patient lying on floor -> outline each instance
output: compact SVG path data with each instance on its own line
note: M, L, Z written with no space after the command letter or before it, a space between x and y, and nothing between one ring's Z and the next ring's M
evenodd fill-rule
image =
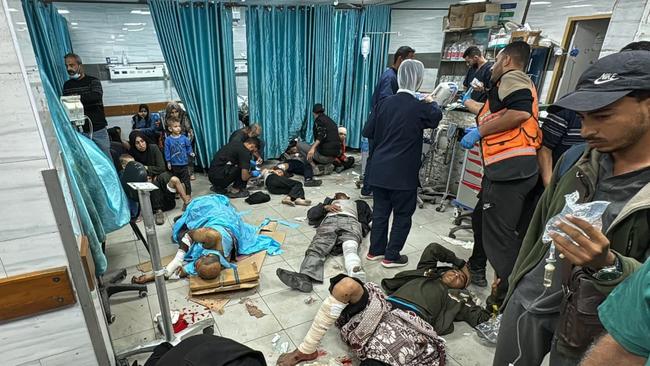
M222 268L231 268L235 266L226 259L227 254L224 250L222 236L217 230L210 228L200 228L195 230L191 230L185 233L182 237L178 252L174 258L165 268L165 278L170 279L176 279L191 276L198 276L205 280L211 280L219 277ZM147 273L131 279L133 283L143 284L155 281L155 275L152 273ZM229 253L232 249L226 251Z

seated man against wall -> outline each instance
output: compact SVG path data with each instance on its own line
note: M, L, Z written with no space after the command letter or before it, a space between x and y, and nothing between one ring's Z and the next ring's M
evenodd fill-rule
M287 148L280 158L283 162L277 165L277 167L290 174L294 174L303 175L304 179L304 186L309 187L314 187L322 185L322 181L313 178L314 176L313 166L307 161L307 157L299 151L296 140L292 140Z
M363 236L369 232L369 225L372 219L372 211L366 202L361 200L353 201L344 193L335 193L334 199L327 198L324 202L312 208L308 212L309 223L317 226L317 230L307 250L299 272L289 271L281 268L277 269L276 273L281 281L286 285L302 292L311 292L313 287L312 282L323 282L324 263L328 255L341 251L338 246L340 243L344 257L344 265L348 275L365 280L365 273L361 266L361 261L357 251Z
M337 125L331 118L324 113L324 107L320 104L315 104L313 108L314 121L313 132L314 143L311 145L305 142L298 142L298 148L301 153L305 154L309 163L311 163L315 173L315 175L330 174L333 170L332 162L340 155L341 151ZM317 164L324 165L321 170Z
M313 360L318 357L318 344L330 327L335 324L340 330L342 340L352 348L361 361L360 366L433 366L445 364L446 356L444 340L437 335L433 327L413 312L393 307L388 301L378 285L369 282L365 283L357 279L340 274L330 280L330 294L322 303L308 332L297 349L290 353L282 354L277 361L278 366L294 366L301 362Z
M347 129L344 127L338 127L339 138L341 143L341 154L332 162L335 167L335 172L339 173L354 166L355 161L354 157L346 156L346 145Z
M231 198L241 198L246 197L250 194L246 188L247 183L251 176L249 169L250 169L251 154L257 151L259 147L259 141L255 138L249 138L242 142L236 140L229 143L220 149L215 155L210 165L208 176L212 186L211 188L215 193L226 194Z

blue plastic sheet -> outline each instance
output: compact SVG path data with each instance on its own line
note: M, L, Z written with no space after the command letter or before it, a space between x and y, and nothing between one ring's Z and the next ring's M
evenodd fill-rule
M238 255L247 255L266 250L269 255L277 255L282 253L281 244L268 236L257 234L257 228L244 222L235 208L231 206L228 198L222 195L215 194L196 198L193 199L182 216L178 219L173 228L173 239L177 244L181 239L179 236L181 229L185 226L191 230L204 227L213 228L224 227L231 231L238 239Z

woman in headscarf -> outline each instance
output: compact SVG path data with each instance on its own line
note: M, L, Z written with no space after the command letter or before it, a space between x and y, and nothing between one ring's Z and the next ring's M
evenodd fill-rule
M169 102L166 108L165 115L165 124L163 133L161 135L160 143L161 149L164 145L164 140L167 133L169 133L167 122L171 117L179 119L181 126L181 134L187 136L192 144L193 152L195 149L193 127L188 115L178 102ZM188 156L190 177L191 180L195 180L194 167L195 157Z
M166 165L160 150L155 144L151 143L145 135L139 131L132 131L128 138L131 146L130 153L136 161L144 165L151 182L156 185L159 189L151 192L151 202L157 225L162 225L165 219L164 212L173 209L176 205L175 197L177 192L184 203L183 210L191 200L191 196L187 195L184 184L176 177L166 170Z
M373 140L373 147L371 152L373 163L366 175L373 192L373 224L367 260L381 260L384 267L404 267L408 262L407 256L400 254L410 230L413 214L416 207L423 139L423 130L437 127L443 113L430 95L423 100L417 100L415 92L420 88L423 79L424 67L420 61L408 59L402 62L398 70L398 82L399 88L396 94L380 101L374 108L363 130L363 136ZM392 213L393 221L389 239L388 224Z
M151 113L147 104L140 104L138 111L132 118L132 131L139 131L143 133L147 136L153 141L157 140L158 138L160 127L160 115L157 113Z

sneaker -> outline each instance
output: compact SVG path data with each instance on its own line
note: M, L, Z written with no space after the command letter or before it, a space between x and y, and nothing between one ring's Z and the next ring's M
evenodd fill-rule
M218 188L212 185L210 188L211 191L215 193L224 195L228 192L224 189Z
M311 179L305 179L304 186L307 187L315 187L323 185L321 180Z
M276 269L276 274L281 281L287 286L293 289L303 292L308 293L312 291L313 287L311 280L308 276L297 272L290 271L280 268Z
M311 206L312 203L311 200L303 199L299 198L294 201L294 202L296 205L305 206Z
M162 210L157 210L154 215L155 219L155 224L161 226L159 225L163 225L165 221L165 215Z
M287 205L291 206L295 206L296 203L295 202L291 200L291 198L287 196L283 199L282 199L281 203Z
M399 259L395 260L390 260L384 259L381 263L383 267L388 268L394 268L406 266L408 263L408 257L405 255L401 255Z
M239 198L244 198L249 196L249 194L248 190L242 189L241 190L228 192L227 196L230 198L234 199Z
M368 253L366 257L367 260L371 261L375 261L382 260L384 259L384 255L373 255L369 253Z
M487 287L488 284L486 278L485 269L470 269L471 284L473 284L479 287Z
M193 173L191 176L190 174L190 179L191 181L195 181L196 179L196 177Z

